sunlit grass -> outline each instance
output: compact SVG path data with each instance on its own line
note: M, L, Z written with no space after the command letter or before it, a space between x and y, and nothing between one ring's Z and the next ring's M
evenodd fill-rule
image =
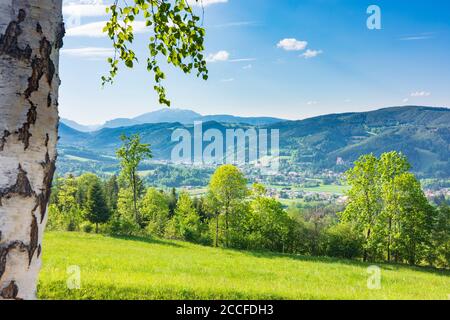
M447 299L450 292L450 273L403 266L381 265L382 273L381 290L371 290L367 289L368 265L357 262L324 258L313 258L297 256L244 252L206 247L175 241L113 238L104 236L75 233L49 232L45 236L43 263L38 293L41 299L300 299ZM81 271L81 290L67 290L67 266L78 265Z

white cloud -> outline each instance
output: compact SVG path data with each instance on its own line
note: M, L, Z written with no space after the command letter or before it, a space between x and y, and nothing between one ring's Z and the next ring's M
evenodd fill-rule
M400 38L401 41L413 41L422 40L426 40L434 38L435 33L433 32L424 32L426 33L422 33L414 35L405 36Z
M400 38L400 40L405 41L423 40L431 39L433 37L429 36L409 36L411 37L406 37Z
M63 7L63 15L67 17L73 16L80 17L90 17L103 16L107 15L106 11L107 5L99 4L84 4L68 3L70 4L65 4Z
M245 62L249 62L256 61L256 58L244 58L230 59L230 53L224 50L222 50L215 53L210 54L206 57L206 61L211 63L218 62L227 62L234 63Z
M240 58L238 59L231 59L230 62L249 62L257 60L254 58Z
M197 6L202 7L200 6L206 7L215 4L223 3L227 3L229 1L227 0L197 0L199 1L193 0L188 0L188 3L193 6Z
M406 98L402 100L403 103L407 103L409 100L410 99Z
M232 82L236 79L232 78L227 78L229 79L222 79L221 82Z
M300 41L294 38L287 38L282 40L277 44L278 49L279 48L281 48L287 51L299 51L303 50L307 47L308 43L307 41Z
M412 93L411 92L411 97L427 97L431 96L431 93L426 91L417 91Z
M65 36L72 37L105 37L108 35L103 32L103 27L104 28L107 22L105 21L98 21L100 22L95 22L73 27L68 29ZM134 21L132 25L133 26L133 30L135 34L144 33L151 30L145 25L147 24L143 21Z
M64 49L60 50L62 55L66 55L72 57L87 59L95 59L111 57L114 53L114 49L113 48L91 47L83 47L85 48Z
M230 54L226 51L222 50L216 53L212 53L207 56L206 61L209 62L213 63L214 62L221 62L228 61L230 56Z
M106 21L101 21L99 22L95 22L73 27L68 29L66 32L66 36L70 37L75 36L97 37L102 37L107 35L103 33L103 29L106 25Z
M316 105L319 103L316 101L309 101L308 100L307 105Z
M247 70L252 69L253 66L251 65L253 64L249 64L243 67L242 68L242 69Z
M308 50L300 56L305 57L303 58L308 59L316 57L324 52L321 50L312 50L308 49Z

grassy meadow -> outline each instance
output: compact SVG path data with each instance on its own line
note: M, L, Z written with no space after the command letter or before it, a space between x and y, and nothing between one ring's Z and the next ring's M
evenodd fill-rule
M113 238L101 235L61 232L48 232L44 240L43 265L38 288L38 296L42 299L448 299L450 292L450 272L438 271L430 269L391 265L380 265L382 271L381 290L371 290L367 289L367 264L357 262L327 258L318 258L211 248L177 241L138 239L140 238ZM79 265L81 272L81 290L67 290L68 266Z

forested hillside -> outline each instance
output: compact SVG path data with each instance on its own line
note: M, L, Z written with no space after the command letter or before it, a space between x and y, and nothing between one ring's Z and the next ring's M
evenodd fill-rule
M327 115L299 121L287 121L265 126L256 126L238 123L220 123L214 121L203 123L203 131L213 128L225 133L225 129L252 128L280 129L281 155L289 157L290 164L301 166L308 169L330 169L341 172L348 168L362 154L372 153L379 155L384 152L395 150L404 153L412 163L413 170L419 177L450 178L450 109L444 108L416 107L395 107L368 112ZM93 167L101 171L108 167L115 161L110 158L120 144L120 134L140 134L144 143L151 143L154 160L170 160L171 151L175 144L171 139L171 135L175 129L183 128L193 132L193 125L177 123L156 123L117 128L106 128L95 132L83 133L61 124L59 146L61 158L65 164L72 163L79 168L86 167L89 172ZM62 171L67 172L71 166L63 166Z

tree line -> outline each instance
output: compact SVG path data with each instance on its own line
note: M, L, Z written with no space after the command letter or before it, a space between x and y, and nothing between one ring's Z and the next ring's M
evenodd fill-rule
M50 208L49 229L94 232L128 236L159 237L193 242L198 244L247 250L262 250L284 253L379 261L450 267L450 208L444 204L438 208L429 204L417 179L409 171L410 165L404 156L395 152L385 153L378 158L372 155L362 156L346 174L350 188L346 206L342 208L335 206L308 208L291 207L286 210L278 200L268 196L264 185L256 183L251 186L238 168L232 165L221 166L212 175L205 195L196 198L183 191L179 192L175 189L163 190L145 187L137 172L140 160L151 157L150 147L140 143L139 136L123 137L123 147L116 152L121 161L121 174L104 180L90 173L75 177L58 178L54 185Z

